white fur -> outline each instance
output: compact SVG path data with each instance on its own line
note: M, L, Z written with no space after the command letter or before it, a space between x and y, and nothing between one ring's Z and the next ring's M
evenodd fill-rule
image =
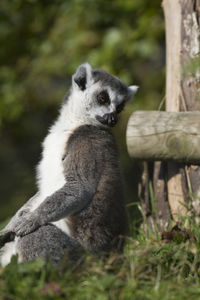
M97 82L87 89L85 93L85 99L84 103L85 105L85 109L87 112L87 117L90 121L89 120L90 124L100 126L104 126L97 121L95 117L97 115L99 115L103 117L103 115L107 113L111 113L115 111L117 105L121 103L123 96L119 94L118 94L108 86L103 87ZM109 106L103 106L105 105L99 106L97 103L92 97L93 93L97 90L102 88L106 89L109 95L111 102ZM91 98L92 99L92 103L91 100Z
M50 129L49 133L45 139L43 143L43 148L42 159L38 166L38 180L39 196L32 209L36 209L45 199L47 197L51 195L59 189L64 185L66 181L64 177L63 171L62 158L64 154L66 145L70 135L74 132L74 130L82 125L89 124L88 118L83 116L83 107L81 103L82 98L79 91L75 91L62 108L58 119L55 123Z
M139 86L133 85L132 85L128 87L129 94L129 98L131 101L131 99L135 94L139 88Z
M1 250L0 257L0 264L4 267L8 264L10 263L12 256L18 254L17 250L17 246L18 238L14 238L16 239L12 242L10 242L6 244L5 245ZM19 263L20 261L20 257L18 257Z
M38 187L39 191L37 196L31 206L30 211L35 210L45 199L63 186L66 183L63 172L62 159L68 139L72 132L78 127L87 123L86 119L81 118L80 113L80 108L78 108L78 104L80 99L80 94L76 91L73 95L62 108L59 115L58 119L55 123L50 129L48 134L43 143L43 150L42 157L41 161L38 166ZM8 243L3 247L2 251L2 255L0 255L0 262L2 266L7 265L10 261L12 256L18 253L17 249L17 245L18 237L12 242ZM67 224L66 219L63 219L52 223L67 234L70 235L70 232Z

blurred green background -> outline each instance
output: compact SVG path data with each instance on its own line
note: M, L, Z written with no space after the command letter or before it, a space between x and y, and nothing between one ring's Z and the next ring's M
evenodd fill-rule
M137 183L139 176L139 166L138 162L131 161L127 153L125 141L125 132L128 118L134 110L148 109L157 109L164 95L165 59L164 19L160 0L56 0L0 0L0 7L0 167L0 222L10 216L30 197L36 192L35 175L35 167L40 158L41 148L41 143L46 134L49 127L58 114L61 101L70 85L72 75L79 64L87 61L95 68L102 68L119 77L128 84L133 84L141 86L134 102L129 105L122 114L120 122L114 132L117 138L121 153L122 171L124 175L125 189L129 202L137 202ZM137 213L132 205L129 210L135 220Z

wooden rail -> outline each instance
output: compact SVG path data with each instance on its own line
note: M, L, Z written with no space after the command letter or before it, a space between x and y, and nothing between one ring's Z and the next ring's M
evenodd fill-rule
M151 161L164 160L171 160L179 162L192 163L200 164L200 112L174 112L152 111L138 111L133 113L129 120L127 128L127 145L129 154L132 158Z

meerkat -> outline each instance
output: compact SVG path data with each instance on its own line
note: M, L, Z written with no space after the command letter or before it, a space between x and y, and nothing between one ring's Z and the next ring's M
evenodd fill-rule
M37 178L38 192L18 211L5 228L0 233L0 239L1 251L0 262L4 266L10 262L12 255L18 254L19 262L32 260L37 257L50 257L55 264L61 259L67 250L73 258L73 253L80 247L92 253L108 252L118 247L120 235L125 234L126 216L118 152L115 140L110 129L117 124L119 115L128 101L132 99L138 88L137 86L128 86L119 79L103 70L94 69L87 63L79 66L72 78L72 84L69 92L64 98L58 118L51 128L43 143L42 158L37 168Z

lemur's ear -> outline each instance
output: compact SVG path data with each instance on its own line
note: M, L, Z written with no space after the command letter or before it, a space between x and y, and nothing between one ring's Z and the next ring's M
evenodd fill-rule
M132 100L139 87L140 86L133 85L131 86L129 86L128 89L128 97L127 101L128 101Z
M92 69L90 65L91 64L85 63L83 64L82 64L77 68L76 72L72 77L72 83L74 88L77 88L83 91L84 90L92 83Z

